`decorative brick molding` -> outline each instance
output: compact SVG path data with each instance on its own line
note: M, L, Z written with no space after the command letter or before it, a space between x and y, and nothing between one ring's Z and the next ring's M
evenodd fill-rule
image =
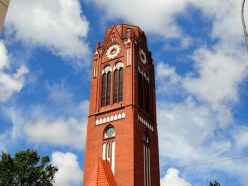
M153 126L142 117L143 116L138 115L138 120L142 123L149 129L153 132Z
M97 125L104 124L104 123L113 121L123 119L125 118L125 113L123 112L121 113L116 113L112 115L103 117L102 119L101 117L97 118L97 119L95 124Z

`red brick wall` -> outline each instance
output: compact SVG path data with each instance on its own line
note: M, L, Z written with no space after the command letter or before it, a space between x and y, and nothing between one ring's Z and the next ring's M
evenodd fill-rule
M111 123L115 128L115 140L116 144L115 157L115 171L114 176L118 186L144 186L144 177L143 140L143 134L145 130L148 131L150 139L151 165L152 186L159 186L159 166L158 145L158 141L156 121L156 111L154 81L154 68L152 62L151 56L147 53L148 63L147 65L143 65L139 60L139 47L141 47L147 52L148 52L145 34L137 27L122 24L116 25L107 30L104 39L102 46L97 45L96 49L98 54L93 55L93 63L96 58L99 62L98 67L98 76L92 79L91 86L91 90L88 125L87 132L85 156L84 177L84 185L86 185L97 158L102 156L103 130ZM113 67L117 60L121 60L124 64L123 83L123 101L115 104L113 104L113 89L111 89L111 102L109 106L101 107L101 81L102 70L105 65L108 64ZM150 111L151 112L147 113L138 107L138 72L137 68L138 64L145 70L149 77L150 97L149 95ZM114 59L110 60L105 56L107 48L111 45L110 41L113 36L117 39L114 43L118 43L121 47L121 53ZM96 125L96 120L99 118L103 118L120 112L125 114L125 118L102 124ZM126 50L127 46L132 48L132 65L127 67L127 61ZM138 115L142 115L153 127L153 131L149 129L140 121L138 121ZM129 39L121 37L129 27L133 30L129 35ZM114 74L112 70L111 87L113 87L114 79Z

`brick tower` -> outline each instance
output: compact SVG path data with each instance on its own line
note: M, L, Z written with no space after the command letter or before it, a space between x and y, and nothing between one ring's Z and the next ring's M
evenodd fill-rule
M106 31L103 43L97 43L92 62L92 72L90 102L87 132L85 158L84 177L84 185L101 185L101 180L98 175L109 175L109 173L97 173L98 161L103 160L107 162L99 171L104 172L111 172L113 180L110 184L102 184L103 185L132 186L160 186L158 139L156 113L155 82L154 77L154 66L152 56L147 47L147 43L145 34L139 27L125 24L119 24L111 27Z

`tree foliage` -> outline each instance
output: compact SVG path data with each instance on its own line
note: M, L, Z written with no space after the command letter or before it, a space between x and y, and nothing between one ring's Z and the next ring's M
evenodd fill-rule
M58 171L57 167L53 166L49 164L50 160L48 156L41 157L36 153L38 152L33 150L27 149L29 150L17 152L13 158L7 153L2 152L0 162L0 185L9 186L44 186L44 185L48 186L52 186L54 181L54 174Z
M214 182L210 182L209 186L220 186L220 184L215 180Z

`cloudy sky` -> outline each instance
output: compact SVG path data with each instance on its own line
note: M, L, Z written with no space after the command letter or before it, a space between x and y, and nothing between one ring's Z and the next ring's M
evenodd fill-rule
M159 135L161 186L203 186L216 179L222 186L248 186L248 78L248 53L246 49L240 16L241 0L172 0L123 0L44 0L40 1L32 0L11 0L2 35L0 37L0 149L12 154L30 148L38 150L40 155L49 155L53 164L59 167L59 171L56 175L56 185L63 185L74 186L82 184L85 137L89 98L89 90L91 75L91 58L97 41L103 41L105 30L113 24L124 23L137 25L146 33L148 40L148 48L152 51L156 69L157 112ZM248 10L246 6L245 15L248 23Z

